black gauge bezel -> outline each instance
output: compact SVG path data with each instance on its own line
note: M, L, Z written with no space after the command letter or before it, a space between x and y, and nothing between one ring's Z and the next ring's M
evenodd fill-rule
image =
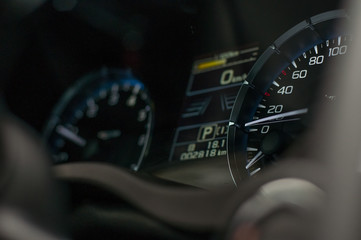
M280 73L284 69L295 59L307 50L318 44L335 37L348 34L346 29L335 28L341 26L345 26L345 23L349 21L349 17L345 10L334 10L317 15L301 22L286 32L271 44L260 57L250 71L245 84L241 86L231 113L229 123L227 143L227 155L230 173L236 186L243 180L249 178L249 175L245 168L246 164L246 152L240 150L246 148L246 141L238 140L246 137L243 129L239 127L246 122L252 120L248 118L254 115L255 108L253 106L262 98L264 93ZM257 91L248 91L250 89Z

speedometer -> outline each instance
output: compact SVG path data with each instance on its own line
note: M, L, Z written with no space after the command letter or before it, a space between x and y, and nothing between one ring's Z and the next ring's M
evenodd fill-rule
M334 29L335 24L347 19L345 11L332 11L315 16L302 22L284 34L269 47L256 63L249 74L247 81L240 89L230 118L228 140L228 158L233 177L236 183L244 178L258 174L266 167L275 163L279 156L307 128L312 116L314 99L321 93L325 102L332 102L336 97L336 93L329 89L320 89L319 86L324 73L325 66L347 55L349 45L352 40L349 33Z

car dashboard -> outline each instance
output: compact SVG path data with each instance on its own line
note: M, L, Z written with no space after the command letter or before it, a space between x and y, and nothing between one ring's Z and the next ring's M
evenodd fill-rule
M77 163L100 163L115 169L121 169L133 176L176 189L199 189L209 191L238 188L242 193L242 184L254 180L270 167L278 168L278 161L288 149L296 148L304 128L308 128L315 115L314 95L321 85L321 65L343 58L352 39L350 32L339 27L349 19L348 11L343 9L340 1L272 1L261 0L245 1L168 1L164 0L144 1L52 0L40 4L30 12L3 28L2 42L3 64L2 100L8 111L31 128L44 144L51 160L49 164L56 168L64 166L78 168ZM69 192L82 191L81 197L72 195L72 207L87 198L102 202L102 197L75 184ZM322 88L322 101L329 105L337 98L333 89ZM209 235L202 232L190 236L208 239ZM106 199L113 202L117 200L102 191ZM134 208L121 201L125 210ZM311 82L298 83L311 77Z
M308 3L291 4L285 1L270 4L266 1L225 3L218 1L207 3L192 1L183 1L172 3L166 1L148 2L117 2L101 3L97 1L75 3L68 11L65 6L55 1L44 5L23 19L18 56L8 76L12 80L5 83L4 98L10 110L38 131L43 136L47 130L52 114L61 117L67 109L54 113L54 109L65 101L63 95L72 90L79 80L108 68L118 71L128 71L143 85L149 94L146 105L151 106L152 115L145 145L147 149L138 167L138 156L131 156L138 171L153 172L178 181L195 181L190 174L199 179L207 179L206 169L219 176L218 180L210 183L207 187L233 183L229 177L226 150L228 120L239 88L256 60L271 43L289 28L307 18L322 12L338 9L338 2L327 4L326 9L323 4L313 3L311 9ZM180 174L173 166L188 165L191 159L205 163L184 169ZM113 127L118 130L132 126L134 119L123 117L127 119ZM194 147L193 156L186 156L187 148ZM161 168L167 168L175 175L170 176ZM131 110L124 109L124 114L132 115ZM101 124L106 128L109 123L104 120ZM82 95L80 90L73 95ZM214 143L216 148L211 146L214 140L219 141ZM267 9L266 13L257 5ZM104 158L96 161L110 161ZM211 162L218 162L211 168ZM126 168L132 169L129 163ZM50 141L48 135L45 140Z

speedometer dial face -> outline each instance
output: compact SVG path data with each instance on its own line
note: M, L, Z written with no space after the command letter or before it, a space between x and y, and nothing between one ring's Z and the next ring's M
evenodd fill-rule
M316 16L307 21L301 23L279 38L261 57L250 72L247 83L241 87L231 115L228 139L229 162L233 177L236 183L242 179L258 174L269 165L274 164L286 148L307 128L312 116L314 99L321 94L326 103L336 100L336 93L329 89L320 89L319 86L324 73L325 66L341 59L347 54L352 39L350 35L344 32L335 31L331 30L335 20L340 21L346 17L342 11L335 11Z
M134 170L138 170L146 153L149 144L153 121L151 101L143 83L138 80L128 71L103 68L100 72L91 74L80 80L66 92L58 104L46 127L44 135L52 153L55 163L64 163L78 161L94 161L107 162Z
M308 115L312 113L312 104L315 92L318 92L318 84L321 80L323 69L329 61L333 61L335 57L339 57L346 54L349 42L348 36L339 36L339 37L325 41L304 52L287 67L281 73L272 83L271 87L265 92L263 97L258 105L251 121L245 123L244 128L248 135L247 146L246 150L247 154L247 160L246 170L248 170L250 175L254 175L268 164L272 163L277 159L279 154L293 142L293 140L307 128L308 120ZM331 102L335 99L336 93L323 89L324 97Z

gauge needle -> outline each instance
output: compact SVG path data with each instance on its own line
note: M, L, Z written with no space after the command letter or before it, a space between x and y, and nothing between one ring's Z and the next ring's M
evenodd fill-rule
M86 140L75 133L69 129L61 125L58 125L56 128L56 132L60 135L74 143L78 145L79 146L84 147L86 144Z
M119 137L120 135L121 137L121 131L119 130L102 130L104 131L100 131L97 133L97 137L101 140L107 140Z
M286 117L294 116L299 115L305 114L308 112L308 108L303 108L305 109L301 109L288 112L274 115L249 122L244 125L246 127L257 125L261 123L265 123L278 119Z

